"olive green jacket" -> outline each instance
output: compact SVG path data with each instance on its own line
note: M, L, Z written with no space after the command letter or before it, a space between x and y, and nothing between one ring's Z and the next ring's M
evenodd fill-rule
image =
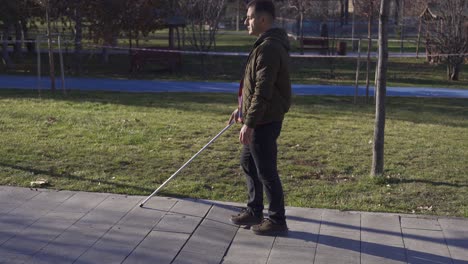
M289 51L290 47L288 37L285 31L279 28L273 28L259 36L250 54L247 62L243 81L242 98L242 115L243 123L249 127L254 128L258 125L283 120L285 113L289 110L291 103L291 86L289 74Z

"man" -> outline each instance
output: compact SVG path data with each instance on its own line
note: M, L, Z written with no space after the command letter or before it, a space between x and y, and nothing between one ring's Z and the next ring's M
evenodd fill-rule
M280 134L285 113L289 110L291 102L291 88L289 74L289 42L288 37L284 30L273 27L275 16L275 7L271 0L254 0L247 5L248 9L245 24L250 35L258 36L247 62L244 75L239 91L239 108L232 113L229 122L235 121L243 124L239 136L240 143L243 144L241 158L241 166L246 176L248 192L248 199L247 208L238 214L231 217L231 222L238 225L252 226L252 230L255 234L264 235L277 235L287 233L283 189L277 170L277 145L276 141ZM263 220L263 191L264 189L269 203L269 217Z

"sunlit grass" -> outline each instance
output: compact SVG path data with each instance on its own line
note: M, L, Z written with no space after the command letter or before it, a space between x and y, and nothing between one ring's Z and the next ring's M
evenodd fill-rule
M104 93L97 92L85 93L74 92L68 96L45 94L40 100L34 92L18 91L0 91L0 183L28 187L30 182L39 178L47 178L52 184L47 188L147 195L155 189L225 126L226 119L237 103L233 94L190 94L168 93L146 94ZM279 170L285 187L287 205L296 206L336 208L340 209L435 214L467 217L468 172L468 104L467 100L392 98L388 100L385 154L385 178L372 180L368 175L371 166L374 106L360 105L354 106L349 98L311 97L295 97L293 107L286 117L279 143ZM230 129L164 188L161 195L182 196L228 201L244 202L246 197L244 178L239 168L238 126Z

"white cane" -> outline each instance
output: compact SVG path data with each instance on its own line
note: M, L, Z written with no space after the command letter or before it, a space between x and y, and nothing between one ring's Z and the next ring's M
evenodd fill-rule
M213 138L201 149L184 164L171 176L164 182L150 195L140 204L140 207L144 207L142 206L152 197L157 194L160 189L161 189L170 181L183 169L196 157L212 143L219 137L235 123L236 122L232 122L228 125L222 130Z

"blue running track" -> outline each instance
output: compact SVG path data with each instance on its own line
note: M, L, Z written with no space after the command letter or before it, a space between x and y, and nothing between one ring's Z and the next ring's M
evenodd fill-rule
M150 80L132 80L110 79L88 78L65 78L66 89L89 91L108 91L131 92L208 92L231 93L236 93L238 88L238 83L212 82L192 82L172 81ZM387 87L387 96L404 97L428 97L461 98L468 98L468 90L439 88L413 87ZM354 86L336 85L317 85L293 84L293 93L297 95L321 95L350 96L354 96ZM0 89L8 88L21 89L36 89L38 86L37 78L32 76L12 76L0 75ZM40 87L47 90L50 86L50 80L47 78L42 78L40 82ZM359 96L365 95L365 87L359 87ZM61 82L57 78L57 88L61 88ZM373 88L369 93L373 95Z

